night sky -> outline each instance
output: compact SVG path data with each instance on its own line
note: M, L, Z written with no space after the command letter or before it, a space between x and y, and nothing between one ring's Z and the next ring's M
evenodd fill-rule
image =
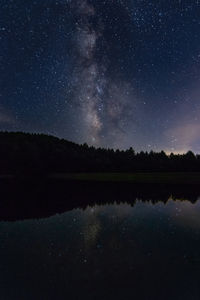
M73 141L103 147L126 148L131 146L137 150L164 150L168 152L184 152L189 149L200 153L200 1L192 0L70 0L0 0L0 130L4 130L47 133Z

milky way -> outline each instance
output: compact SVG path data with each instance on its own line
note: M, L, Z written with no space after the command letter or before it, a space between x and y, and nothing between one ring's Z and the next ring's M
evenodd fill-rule
M75 69L74 76L75 83L74 86L75 92L73 96L75 101L77 101L80 107L81 121L81 134L85 141L96 146L122 146L128 136L126 129L127 125L123 119L125 111L133 112L133 104L129 101L131 96L132 103L134 100L132 93L132 87L125 83L122 79L118 82L108 74L108 69L109 58L107 52L102 50L100 57L100 61L97 57L98 49L99 45L104 39L103 33L105 24L102 17L97 14L96 9L89 1L77 1L76 6L73 2L72 7L77 18L75 38L75 44L77 55L77 65ZM126 117L129 115L126 112ZM131 116L134 118L134 114Z
M12 0L0 0L0 7L0 117L0 130L11 130L48 133L79 143L86 143L99 147L127 148L131 146L137 150L160 150L182 152L191 149L196 152L200 152L200 104L199 100L200 90L200 1L118 0L36 0L32 1Z
M99 112L102 108L103 105L102 100L102 95L104 86L102 86L104 81L103 77L104 77L103 71L103 67L99 66L95 59L96 45L101 32L93 29L90 23L90 18L96 15L95 8L86 1L81 1L77 3L76 11L78 12L79 22L77 22L76 43L77 43L78 61L77 74L75 74L77 85L77 91L74 95L75 99L79 101L81 108L81 117L83 121L84 130L82 133L85 138L85 140L91 143L95 143L95 144L99 142L99 135L102 129L103 124L102 124Z

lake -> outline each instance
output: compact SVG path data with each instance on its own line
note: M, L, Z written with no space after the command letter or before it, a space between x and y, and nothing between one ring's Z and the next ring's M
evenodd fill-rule
M200 269L200 203L198 196L194 199L178 198L170 197L163 199L158 197L155 191L148 198L145 192L145 198L131 198L125 190L121 189L121 195L118 199L117 192L111 201L111 190L107 189L109 197L100 203L91 205L91 200L78 208L72 207L65 212L53 214L52 210L44 217L31 217L31 213L24 212L24 220L20 220L19 216L8 221L8 215L3 218L1 212L0 233L0 299L5 300L98 299L170 299L191 300L200 299L200 287L199 283ZM102 189L98 194L102 195ZM10 209L12 216L14 212ZM103 195L106 197L106 190Z

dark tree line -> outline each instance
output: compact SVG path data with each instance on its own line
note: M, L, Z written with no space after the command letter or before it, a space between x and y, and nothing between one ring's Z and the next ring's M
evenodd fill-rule
M30 134L18 132L0 132L0 174L42 174L60 172L165 172L200 171L200 155L196 155L190 151L185 154L174 154L166 155L165 151L157 152L142 152L137 153L131 148L125 151L90 147L86 144L80 145L61 139L55 137L42 134Z
M63 213L70 210L78 208L83 209L97 205L128 204L133 206L137 203L138 199L145 203L157 204L159 202L166 204L170 198L181 201L189 201L192 203L197 203L199 195L199 190L198 186L193 186L189 190L187 185L155 185L157 186L146 184L138 184L103 182L81 182L77 182L62 180L55 180L54 178L51 180L41 180L35 184L35 181L6 181L2 183L2 179L0 182L1 197L0 210L0 221L17 220L22 220L28 218L41 218L48 217L57 213Z

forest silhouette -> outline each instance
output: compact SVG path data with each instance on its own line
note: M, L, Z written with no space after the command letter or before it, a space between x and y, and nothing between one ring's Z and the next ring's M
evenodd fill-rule
M1 180L0 183L1 194L0 213L0 220L8 220L13 221L18 220L48 217L57 213L63 213L78 208L85 209L89 206L91 207L95 205L106 205L127 204L134 206L139 201L146 203L156 204L160 202L166 204L170 199L176 201L188 201L194 204L198 201L200 192L198 185L190 186L179 184L158 184L154 185L150 184L134 184L126 182L121 182L117 183L113 182L91 182L82 181L78 182L72 181L50 179L48 180L38 180L37 182L28 180Z
M195 155L191 150L184 154L173 154L167 155L164 151L158 152L145 152L143 151L136 153L132 147L126 150L117 150L93 147L86 144L79 145L56 137L43 134L33 134L18 132L0 132L0 175L10 174L15 175L43 175L51 173L91 172L195 172L200 171L200 154Z
M191 176L193 184L192 172L196 172L200 171L200 155L196 155L190 151L185 154L179 155L172 154L168 156L164 151L158 152L141 152L137 153L131 148L125 151L90 147L86 144L80 145L61 139L55 137L42 134L33 134L17 132L0 132L0 171L1 179L0 184L2 200L0 207L0 220L12 220L28 218L35 218L44 217L76 208L85 208L89 205L112 203L128 203L133 206L138 199L147 202L156 203L159 201L166 203L169 198L187 200L193 203L197 201L199 194L199 184L195 184L189 185L177 180L176 176L176 172L183 172L187 184ZM175 179L152 183L143 181L139 182L129 182L125 180L121 182L107 181L103 182L99 181L77 181L73 179L73 176L67 180L64 174L72 174L76 175L77 172L88 173L93 177L93 172L100 173L101 176L105 177L113 172L121 172L123 177L125 173L149 172L147 175L153 178L153 171L159 178L161 174L165 174L170 177L172 173L166 172L171 172L175 173ZM61 177L51 176L47 175L61 173ZM198 177L198 172L194 175ZM198 178L196 183L200 183ZM5 175L12 175L11 177Z

